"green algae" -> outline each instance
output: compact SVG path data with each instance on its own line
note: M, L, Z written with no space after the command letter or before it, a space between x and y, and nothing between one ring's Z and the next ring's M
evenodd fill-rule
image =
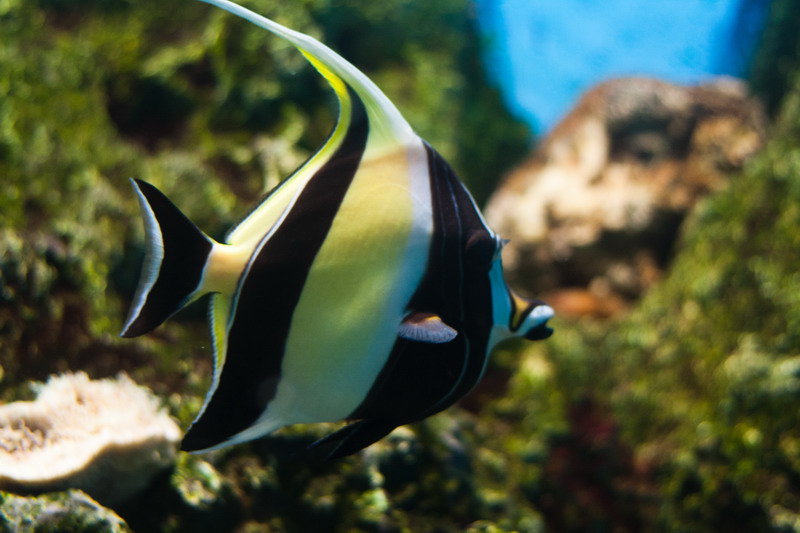
M18 533L75 533L79 532L92 533L127 533L132 531L117 514L99 504L80 490L70 490L62 492L51 493L36 497L23 497L0 491L0 531Z

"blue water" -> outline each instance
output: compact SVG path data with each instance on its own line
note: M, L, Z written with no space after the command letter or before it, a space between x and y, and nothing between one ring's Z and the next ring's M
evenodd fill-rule
M486 57L491 75L500 86L511 109L537 132L546 132L567 112L583 91L602 80L620 76L643 75L680 83L695 83L716 75L742 76L746 74L748 62L759 36L770 0L475 0L481 29L489 47Z

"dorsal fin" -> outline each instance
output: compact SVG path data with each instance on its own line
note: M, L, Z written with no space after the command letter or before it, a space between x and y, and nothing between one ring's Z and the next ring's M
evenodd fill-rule
M285 180L270 194L271 201L268 206L263 202L229 232L225 241L230 244L255 243L263 237L263 228L269 228L278 222L306 183L332 156L340 146L351 124L353 107L352 98L358 98L365 108L369 131L369 141L362 159L378 156L385 150L391 150L398 146L418 142L419 139L394 105L378 87L359 70L335 52L312 37L285 27L228 0L201 0L240 17L285 39L298 49L331 85L339 101L339 115L336 126L324 145L291 176Z
M416 135L397 109L384 93L363 73L333 50L310 36L285 27L267 18L253 12L228 0L200 0L221 8L273 33L283 38L296 47L330 84L336 93L344 112L344 108L348 106L349 98L345 85L349 86L364 103L370 122L371 134L391 142L415 139ZM338 125L333 136L341 133Z

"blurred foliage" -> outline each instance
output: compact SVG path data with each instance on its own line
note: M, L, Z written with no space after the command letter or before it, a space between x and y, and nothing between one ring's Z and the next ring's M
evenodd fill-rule
M792 88L797 72L797 59L800 54L800 33L796 32L800 24L800 4L794 0L770 0L767 22L761 37L761 42L750 69L750 81L754 92L762 98L770 115L775 115L778 111L784 95Z
M109 533L130 533L131 529L127 525L118 515L102 506L78 489L52 493L32 498L27 498L0 491L0 532L17 533L26 532L49 533L86 532Z
M245 531L449 531L472 528L476 531L511 531L523 524L526 531L540 531L543 524L535 510L525 506L517 507L505 491L507 473L502 458L486 450L483 458L473 458L475 426L467 417L457 415L398 430L360 455L344 461L323 462L321 458L296 453L331 429L330 425L297 426L279 431L274 437L199 457L184 454L173 472L119 512L136 532L189 530L194 532Z

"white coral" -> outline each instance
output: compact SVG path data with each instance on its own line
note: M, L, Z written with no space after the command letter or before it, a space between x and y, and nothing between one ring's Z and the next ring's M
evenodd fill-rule
M0 406L0 489L30 492L80 488L106 503L124 501L144 488L153 475L173 463L181 433L177 425L159 406L157 398L124 375L111 379L92 381L84 372L53 377L41 387L34 402L17 402Z

